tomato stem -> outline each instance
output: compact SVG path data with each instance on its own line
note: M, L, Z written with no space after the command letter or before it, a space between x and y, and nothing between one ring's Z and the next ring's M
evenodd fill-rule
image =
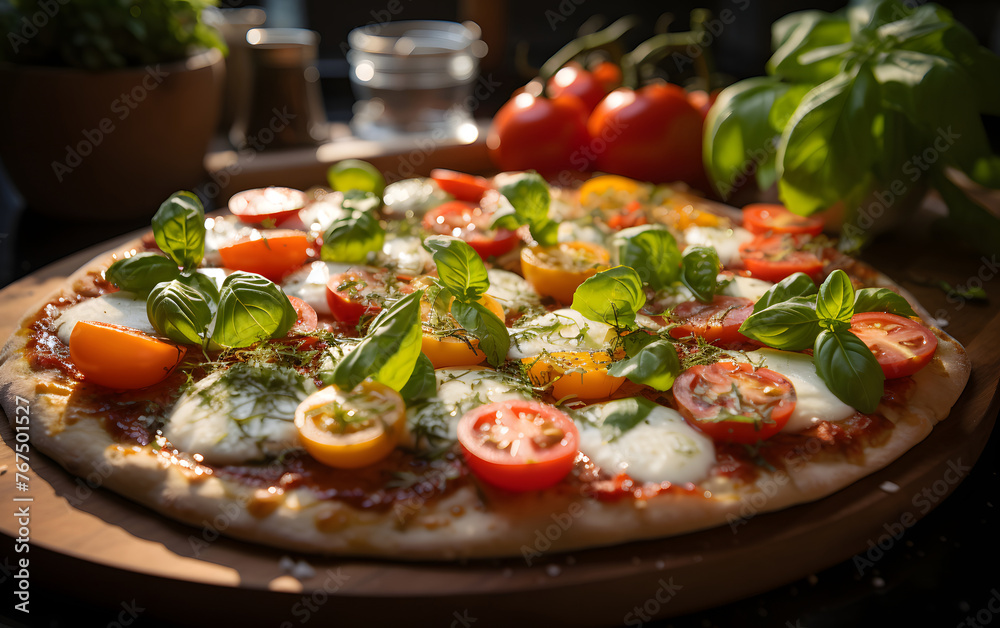
M548 97L547 85L550 78L556 74L561 68L582 53L606 47L617 41L629 31L639 24L639 18L634 15L627 15L617 20L604 29L577 38L571 41L558 51L543 64L539 71L538 79L543 85L542 97Z
M623 85L636 90L640 85L642 67L657 63L669 54L682 54L690 57L694 63L699 77L705 82L706 90L709 89L710 83L711 66L709 56L710 50L706 36L705 24L710 19L711 13L705 9L694 9L691 14L691 30L687 32L667 33L657 34L638 45L634 50L624 56L622 60Z

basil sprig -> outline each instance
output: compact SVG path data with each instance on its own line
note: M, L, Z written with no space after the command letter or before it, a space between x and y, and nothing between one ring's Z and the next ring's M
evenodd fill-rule
M201 291L177 279L156 284L147 296L146 305L148 318L158 333L177 342L191 344L201 344L204 340L208 328L212 320L214 303Z
M354 210L347 215L334 220L324 233L321 251L321 259L325 261L333 261L351 264L362 264L367 262L370 255L381 250L385 240L385 231L372 211Z
M856 294L849 276L838 268L816 290L815 285L805 274L798 273L783 280L768 290L739 330L744 335L776 349L798 351L812 347L818 375L838 398L862 412L874 412L883 393L885 376L872 351L849 330L852 316L865 311L906 311L899 302L906 300L887 289L864 289Z
M636 271L644 283L656 291L672 288L680 283L687 287L696 299L703 302L711 302L713 298L726 284L718 282L718 273L723 267L714 247L697 246L691 247L682 255L672 234L663 227L650 225L625 229L616 236L619 258L622 264Z
M152 219L152 226L156 243L181 269L188 271L193 270L201 261L204 255L206 231L204 209L200 200L192 192L180 191L173 194L163 202Z
M170 258L151 252L143 252L132 256L115 261L105 272L106 279L120 289L138 294L148 294L156 284L177 279L181 274L176 262Z
M626 357L609 366L608 373L614 376L623 376L636 383L650 386L658 390L667 390L671 388L674 380L680 372L680 362L673 343L640 330L636 322L636 316L645 303L642 280L635 270L626 266L618 266L599 272L582 283L575 293L572 308L590 320L614 326L624 338L623 342Z
M344 390L350 390L369 377L398 391L408 387L408 394L426 394L427 384L426 363L419 368L421 349L420 301L424 291L417 291L403 297L378 314L370 326L366 337L338 363L332 371L319 374L325 384L333 384ZM419 381L411 381L416 370Z
M479 302L490 286L488 275L482 259L468 243L455 237L439 235L426 238L423 246L431 252L438 271L440 291L436 300L447 299L449 295L454 298L450 305L450 311L458 323L471 335L479 340L479 346L484 352L490 365L498 367L504 362L510 345L510 338L505 322Z
M495 228L517 229L520 225L527 225L533 239L541 246L555 246L558 242L558 223L549 217L549 210L551 198L548 186L544 179L536 173L523 173L500 188L500 192L509 202L514 211L498 212L491 225Z
M297 314L286 294L276 284L257 274L237 271L227 277L222 284L212 337L212 341L223 347L243 347L266 339L285 335L296 322Z

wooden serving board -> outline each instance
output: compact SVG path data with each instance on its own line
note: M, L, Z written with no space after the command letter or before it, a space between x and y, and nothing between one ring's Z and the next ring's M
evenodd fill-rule
M935 317L948 319L948 331L967 347L973 366L971 381L949 416L929 437L890 466L823 500L751 518L737 529L725 526L679 537L541 557L529 565L519 558L453 563L411 563L295 555L290 558L307 563L313 574L294 578L288 572L284 552L219 537L212 521L202 530L177 524L100 488L99 481L74 478L39 453L32 454L29 491L15 491L13 435L7 420L0 421L4 445L0 450L0 502L10 506L14 498L31 496L30 551L33 586L51 587L113 608L133 602L143 609L144 617L188 625L253 625L296 626L318 617L317 625L387 624L477 626L556 623L570 625L639 625L638 609L651 616L679 615L760 593L848 559L885 533L885 524L927 514L915 506L914 497L929 486L951 492L956 484L940 481L953 465L971 466L980 454L996 421L1000 372L1000 313L997 306L955 300L925 281L942 279L961 287L980 277L995 304L1000 292L986 277L995 262L964 250L959 244L938 241L915 220L910 230L880 239L864 258L911 291ZM0 339L7 337L20 316L93 256L128 241L127 236L80 253L30 275L0 291ZM14 517L0 516L6 554L19 533ZM941 205L930 198L924 210L932 215Z

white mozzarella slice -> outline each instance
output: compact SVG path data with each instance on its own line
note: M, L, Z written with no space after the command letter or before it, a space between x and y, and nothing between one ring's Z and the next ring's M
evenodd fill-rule
M322 233L337 219L349 215L349 211L341 207L338 203L323 201L317 201L300 210L297 216L281 224L279 228L298 229ZM337 193L336 197L339 201L342 197Z
M744 362L748 357L751 362L775 371L786 377L794 385L797 397L796 406L788 422L782 430L784 432L800 432L823 420L836 422L850 417L855 413L855 409L841 401L827 386L817 374L813 358L807 354L769 349L762 349L745 353L746 358L739 357L740 353L732 355Z
M616 333L612 327L603 323L588 320L581 313L567 308L557 310L535 318L511 330L511 345L507 358L517 360L542 354L543 352L586 351L607 350Z
M353 265L332 262L316 261L302 267L285 277L281 283L281 287L287 295L294 296L308 303L319 314L332 314L326 296L327 284L331 275L347 272Z
M253 228L241 222L234 216L229 216L210 217L205 220L206 229L205 244L205 252L202 263L206 266L219 267L223 265L218 249L232 242L238 237L252 233Z
M715 447L712 440L686 423L682 416L673 409L657 406L639 423L613 440L609 440L609 432L598 427L607 412L614 408L615 401L588 407L583 411L593 421L582 424L580 431L580 450L611 476L623 471L638 481L659 483L664 482L679 484L704 480L716 459Z
M128 292L121 291L82 301L64 311L55 322L57 335L64 344L69 345L72 331L78 321L93 321L113 324L131 328L152 335L158 334L148 319L145 297Z
M488 369L447 368L436 370L437 395L425 403L408 410L408 422L411 434L418 432L431 433L438 439L457 440L457 423L465 412L481 405L515 399L532 399L530 389L511 376Z
M425 249L421 238L409 236L390 238L386 240L379 255L379 264L392 268L396 274L413 277L425 274L433 265L433 259L430 253Z
M753 239L753 234L745 229L737 226L726 229L699 226L695 225L690 227L683 232L684 239L688 247L695 246L709 246L714 247L723 265L727 267L733 266L741 261L739 250L740 245Z
M501 269L494 268L487 271L490 284L486 294L498 301L507 314L525 311L533 307L539 306L541 302L538 294L527 280L515 273Z
M163 434L172 445L183 451L201 455L206 462L214 464L239 464L272 456L299 446L298 432L294 424L294 414L298 405L315 387L292 369L281 367L265 367L237 364L229 369L212 374L196 384L179 399L163 428Z
M755 302L760 299L763 294L774 285L772 282L741 276L735 276L732 281L725 288L722 293L727 296L740 297L751 299Z

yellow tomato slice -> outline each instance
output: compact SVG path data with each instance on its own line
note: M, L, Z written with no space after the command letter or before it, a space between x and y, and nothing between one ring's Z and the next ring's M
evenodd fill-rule
M321 463L335 468L352 469L368 466L388 456L397 445L404 424L405 404L398 392L381 383L366 380L349 392L330 385L314 393L301 402L295 413L295 422L301 441L307 452Z
M640 196L648 198L648 185L629 178L617 175L602 175L590 179L583 183L579 190L579 197L581 205L586 209L619 209L632 200L639 200Z
M455 322L454 327L458 330L457 335L441 335L430 330L426 326L422 338L422 352L428 357L435 368L442 368L479 365L487 359L483 351L478 350L479 340L465 333ZM478 301L502 321L506 319L502 307L496 300L487 295L483 295ZM430 305L422 302L421 307L423 321L427 320L430 313Z
M536 246L523 248L521 252L521 264L522 274L540 295L552 297L561 303L568 305L572 303L574 292L585 280L608 267L610 262L610 253L605 247L592 243L579 241L559 244L551 247Z
M554 352L535 357L523 358L522 362L529 366L528 377L535 386L551 384L550 391L556 400L571 396L586 400L607 398L623 384L625 378L608 375L607 367L614 361L609 352Z
M132 328L95 321L79 321L74 327L70 337L70 356L74 364L85 377L86 381L117 389L135 389L147 387L165 379L186 353L185 347L158 339Z

